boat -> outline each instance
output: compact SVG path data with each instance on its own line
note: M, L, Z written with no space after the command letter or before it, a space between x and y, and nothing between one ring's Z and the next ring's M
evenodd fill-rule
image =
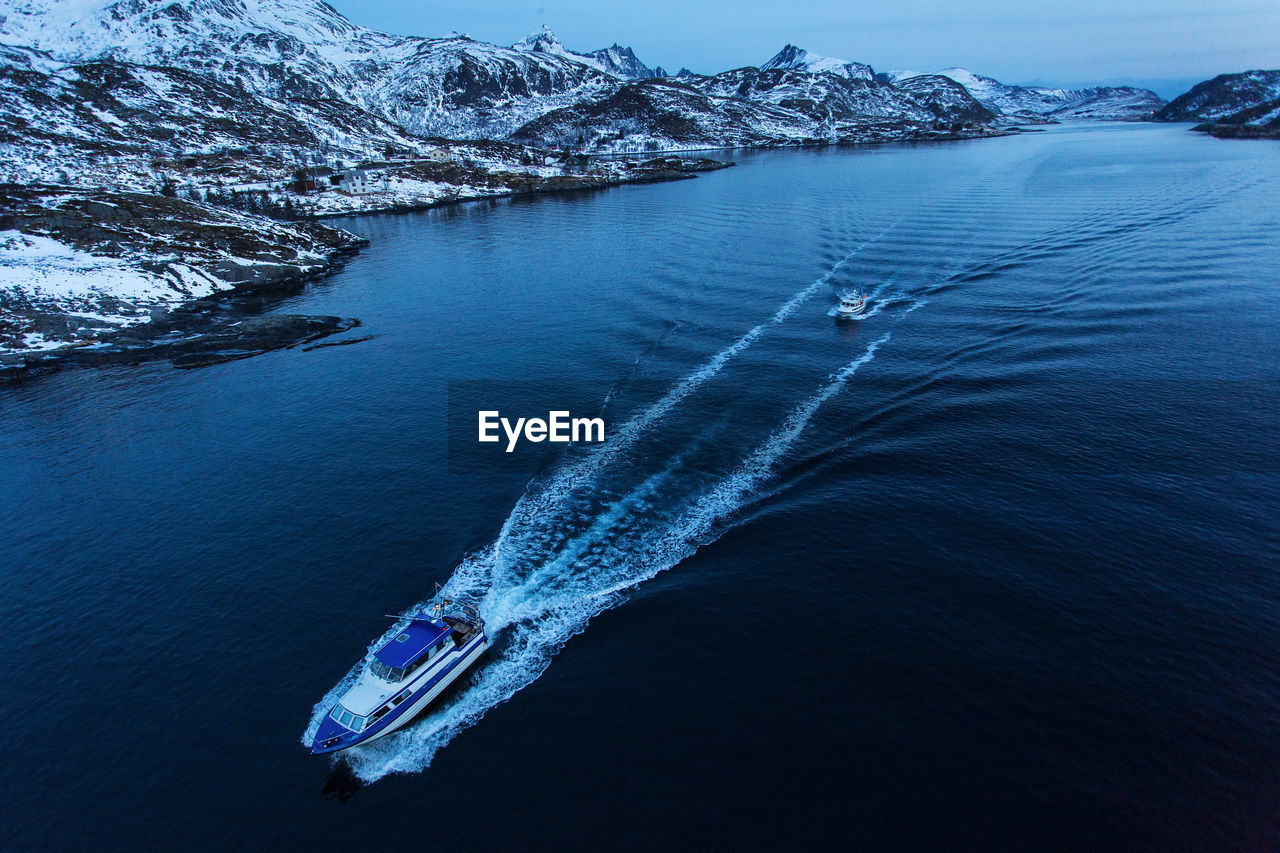
M838 319L845 319L855 317L864 313L867 307L867 296L855 291L841 295L839 304L836 308L836 315Z
M483 621L475 609L458 609L446 615L443 609L453 606L445 601L411 617L407 625L379 647L361 669L353 685L346 690L321 721L312 739L312 754L332 753L376 740L406 725L440 696L449 685L476 663L490 644Z

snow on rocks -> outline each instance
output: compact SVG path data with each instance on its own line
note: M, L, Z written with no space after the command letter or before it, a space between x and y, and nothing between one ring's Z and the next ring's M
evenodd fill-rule
M0 189L0 206L5 210L0 229L0 354L103 341L122 328L142 324L199 300L235 293L262 292L292 288L331 269L346 254L358 250L363 241L347 233L312 222L280 223L177 199L138 193L7 186Z

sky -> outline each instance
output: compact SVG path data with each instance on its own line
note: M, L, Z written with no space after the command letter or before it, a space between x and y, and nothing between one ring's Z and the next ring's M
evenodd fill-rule
M1151 86L1170 98L1193 83L1223 73L1260 68L1280 68L1280 1L1268 0L1076 0L1055 4L1018 0L815 0L808 2L653 0L602 3L580 0L328 0L356 24L393 33L439 37L454 30L491 43L510 44L546 23L569 49L586 51L618 42L633 47L641 61L674 72L683 66L704 74L764 62L789 41L817 54L868 63L878 70L934 71L957 65L1010 83L1070 86L1127 83Z

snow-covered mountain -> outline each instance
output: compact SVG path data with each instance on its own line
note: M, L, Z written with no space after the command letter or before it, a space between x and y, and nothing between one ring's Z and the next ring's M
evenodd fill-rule
M814 73L828 73L853 79L871 80L874 75L873 69L866 64L820 56L788 43L779 53L760 66L760 70L790 69Z
M993 110L1015 118L1044 117L1058 119L1076 119L1080 118L1133 120L1147 118L1164 104L1164 100L1149 90L1132 87L1095 87L1075 89L1014 86L959 67L943 69L939 74L953 80L963 86L981 103ZM888 71L879 76L886 81L898 83L924 75L913 71Z
M956 122L987 124L995 122L1000 118L996 113L976 99L966 88L950 78L940 75L919 75L897 83L896 87L928 107L941 119Z
M615 43L611 47L593 51L583 56L593 59L608 73L626 79L648 79L667 76L666 71L661 66L650 68L637 58L631 47L624 47Z
M631 48L614 43L611 47L585 53L570 50L564 46L550 29L545 25L512 46L517 50L548 53L584 63L612 76L624 79L646 79L667 76L661 67L651 69L638 59Z
M856 79L833 73L812 73L791 69L763 70L747 67L711 76L694 75L631 83L601 97L545 114L519 130L512 139L534 145L580 147L590 151L621 151L830 142L852 142L983 134L994 115L955 83L944 78L922 78L905 88L866 79Z
M414 149L425 137L563 140L568 122L578 130L570 136L597 140L599 150L675 145L774 144L813 139L848 140L902 136L959 132L956 128L992 120L973 100L922 82L903 87L875 82L869 65L819 57L789 45L763 69L745 68L710 77L689 74L678 79L686 86L637 87L636 82L661 80L661 69L650 69L620 45L585 54L567 49L546 26L507 48L459 35L431 38L388 35L357 26L320 0L0 0L0 43L20 45L0 84L7 111L0 121L12 146L38 139L60 153L36 160L75 162L88 150L116 155L205 151L255 145L282 163L304 152L331 151L358 159L387 147ZM39 110L41 99L53 99L56 109Z
M286 102L300 99L350 104L357 109L374 112L414 133L469 137L503 136L535 116L616 85L618 78L604 70L600 62L567 52L549 31L539 31L515 47L505 48L458 36L436 39L388 35L354 25L321 0L188 0L0 0L0 42L36 47L63 61L108 60L152 66L175 67L212 77L256 94Z

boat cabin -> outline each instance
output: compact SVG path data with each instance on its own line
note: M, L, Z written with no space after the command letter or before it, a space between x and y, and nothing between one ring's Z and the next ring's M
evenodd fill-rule
M376 651L369 668L374 675L388 682L397 683L404 680L438 655L453 646L450 627L434 620L416 620Z

